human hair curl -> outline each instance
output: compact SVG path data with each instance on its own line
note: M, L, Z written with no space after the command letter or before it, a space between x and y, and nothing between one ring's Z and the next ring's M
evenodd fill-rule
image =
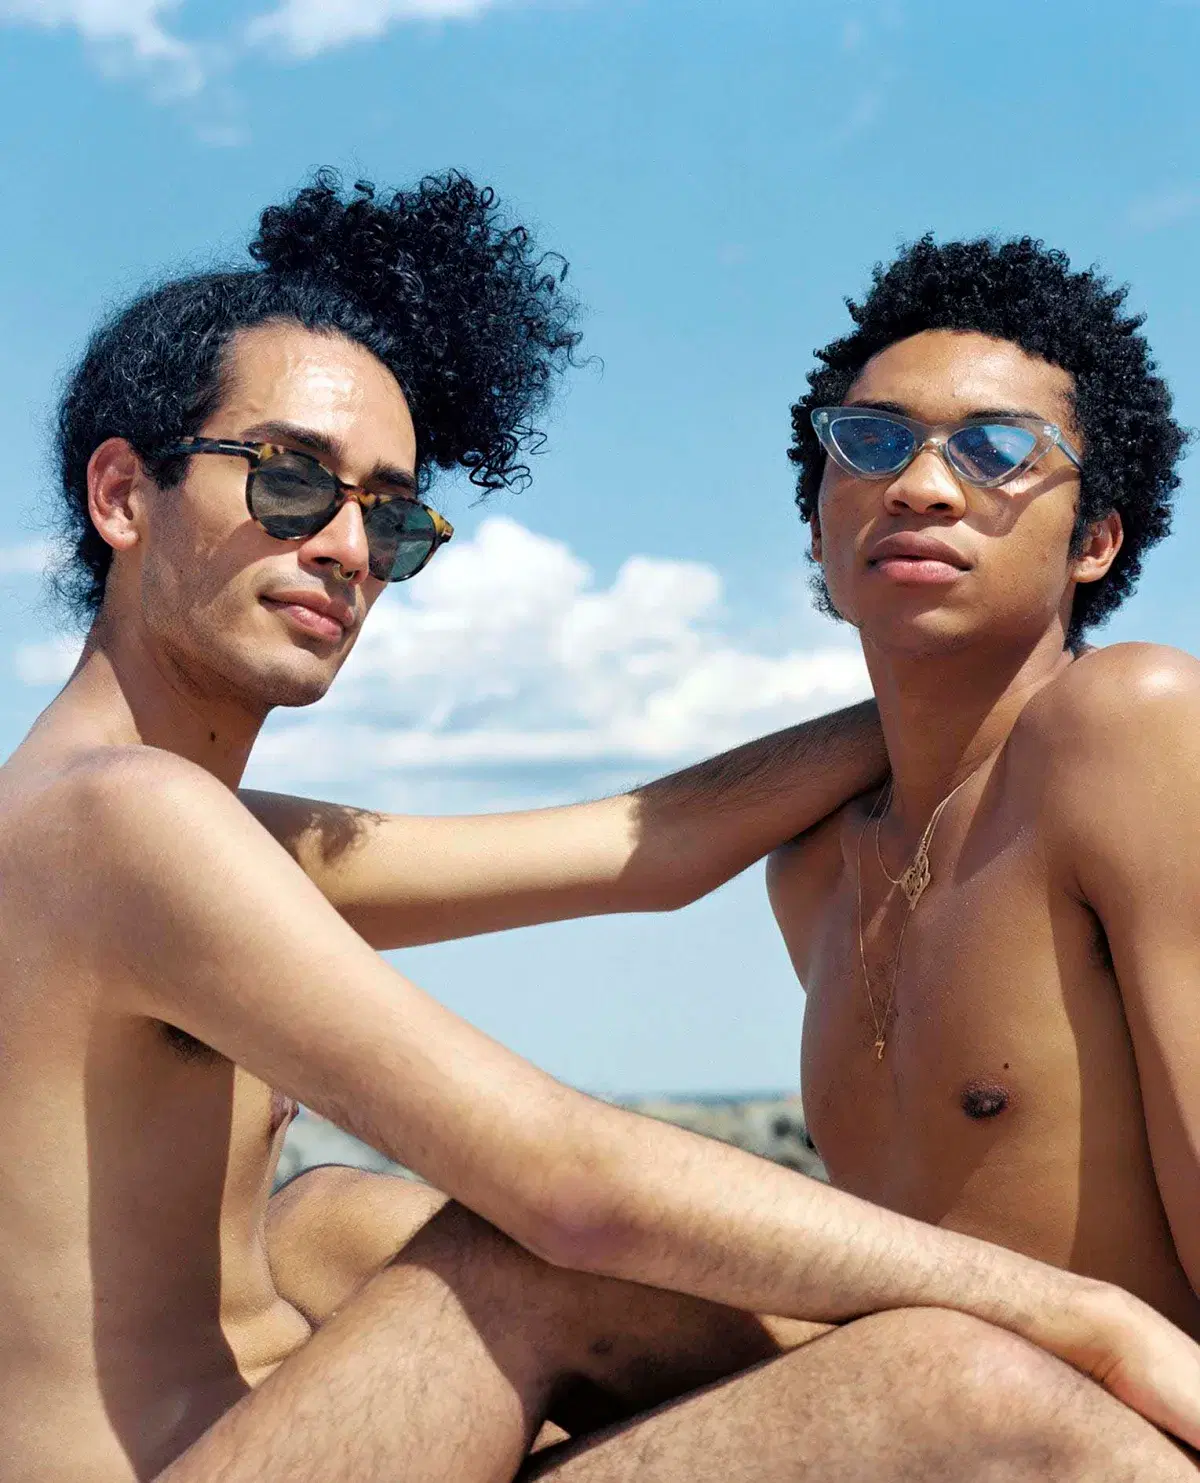
M186 458L164 456L162 450L197 431L221 404L230 342L237 332L266 322L292 322L317 332L337 332L366 347L394 374L406 398L416 431L419 488L427 489L435 470L461 467L482 491L524 486L530 476L525 457L545 442L536 425L560 372L573 362L578 342L575 301L565 289L566 260L538 250L528 229L506 222L494 192L456 171L425 177L413 188L383 194L363 180L346 193L336 172L323 169L288 201L265 209L249 251L254 264L184 277L155 286L118 311L96 331L67 381L56 420L56 453L62 500L57 513L71 555L55 578L58 595L84 619L100 610L112 554L88 516L87 465L93 451L109 437L127 438L159 486L170 488L182 475Z
M1094 269L1072 272L1066 255L1030 237L1001 241L990 238L937 244L930 233L904 247L892 265L875 264L870 291L862 301L846 300L855 330L814 353L820 363L808 376L809 392L792 407L793 438L788 457L798 469L797 504L806 522L815 514L826 457L809 420L814 407L840 404L869 359L889 345L929 329L972 331L1009 341L1072 375L1074 412L1083 441L1079 504L1071 553L1080 553L1088 529L1108 512L1120 513L1125 540L1108 574L1098 582L1077 586L1068 639L1074 646L1085 630L1104 622L1135 587L1145 551L1169 532L1172 496L1180 482L1176 467L1189 436L1172 417L1172 399L1140 331L1145 317L1122 312L1128 288L1114 287ZM830 612L828 592L818 584L818 601Z

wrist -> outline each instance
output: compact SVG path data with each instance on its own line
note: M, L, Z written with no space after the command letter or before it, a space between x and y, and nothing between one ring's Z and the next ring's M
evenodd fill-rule
M1020 1332L1040 1346L1061 1355L1069 1351L1073 1365L1092 1374L1113 1351L1115 1338L1135 1324L1136 1300L1123 1290L1110 1284L1068 1273L1058 1273L1060 1279L1030 1313L1028 1323Z
M1076 1330L1093 1316L1100 1327L1108 1295L1118 1290L1027 1256L960 1233L938 1229L931 1274L932 1279L913 1300L919 1304L953 1307L1047 1347L1050 1336L1063 1334L1069 1325Z

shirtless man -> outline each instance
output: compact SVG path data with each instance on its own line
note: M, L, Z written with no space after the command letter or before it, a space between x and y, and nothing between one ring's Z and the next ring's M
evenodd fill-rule
M97 616L75 675L0 773L4 1061L0 1092L5 1341L0 1348L0 1466L20 1483L476 1482L522 1478L601 1480L1184 1478L1190 1466L1151 1421L1200 1443L1200 1349L1146 1305L1114 1288L888 1212L742 1154L597 1103L560 1085L456 1019L386 966L373 950L403 939L403 918L353 865L355 816L319 811L314 869L329 874L328 900L234 794L264 715L324 693L387 580L413 575L450 532L416 500L432 466L466 465L484 486L510 478L553 369L574 344L557 284L524 235L498 226L491 196L452 176L380 203L361 191L347 205L326 181L264 215L255 268L167 283L102 328L68 386L60 421L63 484L82 598ZM850 715L840 745L813 727L625 799L534 817L514 836L561 860L524 905L535 915L669 903L700 799L718 778L741 822L702 811L727 875L764 846L765 826L810 827L879 767L868 724ZM403 1182L338 1177L337 1201L295 1196L267 1239L268 1193L291 1098L299 1098L421 1171L457 1204ZM547 1417L577 1438L525 1465L527 1449ZM772 773L813 772L782 811Z
M1141 335L1104 281L1031 242L935 244L921 240L876 277L850 335L827 348L793 417L800 498L829 605L858 627L886 737L892 780L776 854L769 873L771 899L807 996L802 1072L807 1123L836 1185L893 1209L1130 1288L1191 1334L1200 1335L1200 720L1200 663L1170 648L1128 644L1087 652L1080 639L1129 593L1147 547L1165 533L1183 438ZM907 893L902 877L920 854L928 858L928 888Z

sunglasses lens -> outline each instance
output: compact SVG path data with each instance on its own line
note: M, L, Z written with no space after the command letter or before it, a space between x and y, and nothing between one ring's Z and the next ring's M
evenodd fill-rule
M401 581L413 576L426 560L437 543L437 532L432 515L425 507L411 500L396 497L370 511L365 522L369 546L369 567L373 576L383 581Z
M1029 457L1037 445L1037 436L1027 428L1004 424L965 427L947 440L946 453L955 469L968 481L979 484L1002 480L1020 467Z
M295 540L311 536L328 524L338 506L339 489L336 479L322 464L303 454L285 452L265 458L252 473L248 494L252 515L269 534L278 539ZM371 575L382 581L401 581L415 574L438 543L437 529L430 510L410 499L392 498L364 513L364 524L368 541L368 562Z
M915 445L914 435L904 425L884 416L872 414L841 414L829 422L829 436L845 463L866 477L876 477L897 472L912 455Z
M331 474L320 464L307 456L290 452L273 455L262 462L252 473L249 490L250 507L254 517L270 535L278 539L297 539L314 533L330 519L336 504L337 486Z

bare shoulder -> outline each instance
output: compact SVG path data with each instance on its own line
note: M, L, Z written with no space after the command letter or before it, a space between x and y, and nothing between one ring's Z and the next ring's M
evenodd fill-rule
M259 836L264 847L272 842L235 793L198 765L160 748L137 745L96 749L72 759L48 785L39 806L51 816L68 823L79 839L88 841L92 860L126 845L136 846L125 854L112 854L113 865L123 861L159 864L178 853L204 868L195 851L198 833L208 845L231 832Z
M1029 703L1013 731L1013 746L1030 762L1036 754L1052 772L1061 765L1077 768L1091 761L1106 768L1134 755L1144 758L1147 746L1166 739L1183 727L1194 728L1200 713L1200 659L1168 646L1146 643L1124 643L1086 652Z
M196 793L212 795L213 791L235 798L233 794L201 767L174 753L149 745L126 745L97 748L76 755L60 770L60 786L77 802L88 802L100 806L138 801L152 805L155 798L167 802Z
M1050 856L1073 878L1088 876L1086 866L1120 846L1127 857L1136 841L1161 828L1164 808L1182 817L1197 803L1197 779L1200 775L1200 661L1181 651L1158 645L1131 642L1085 653L1033 699L1022 714L1009 740L1008 771L1025 809L1036 817Z
M0 801L4 817L2 857L24 878L64 872L76 884L110 861L108 846L123 837L141 831L156 813L168 812L176 796L206 796L217 784L197 767L159 749L142 746L95 747L51 762L6 771Z
M165 922L181 929L180 906L185 903L212 916L228 899L232 883L247 876L275 882L278 872L302 873L229 788L197 765L168 752L148 746L98 748L71 758L15 800L13 830L6 843L5 862L27 882L30 901L60 898L67 883L73 903L70 936L100 952L110 951L113 933L125 941L133 929L144 935Z

